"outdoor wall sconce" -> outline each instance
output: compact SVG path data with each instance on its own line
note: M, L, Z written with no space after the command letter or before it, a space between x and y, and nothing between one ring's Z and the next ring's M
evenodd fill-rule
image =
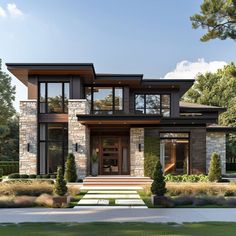
M31 151L30 150L30 143L27 143L27 152Z
M75 143L75 152L78 152L78 143Z
M138 146L139 152L145 151L144 150L144 144L143 143L139 143Z

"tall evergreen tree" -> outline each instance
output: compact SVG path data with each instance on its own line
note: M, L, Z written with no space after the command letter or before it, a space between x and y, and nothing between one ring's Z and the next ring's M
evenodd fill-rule
M56 181L54 185L54 192L56 195L63 196L67 193L67 189L66 182L63 175L63 171L61 167L58 167L57 170L57 174Z
M76 182L77 180L77 173L75 159L75 155L74 157L73 153L70 153L67 158L67 160L65 166L65 180L68 182Z
M236 40L236 0L204 0L200 7L201 9L199 14L196 14L190 17L190 19L192 22L192 26L195 30L200 27L207 30L207 33L201 37L201 41L204 42L217 38L223 40L228 38Z
M220 157L217 153L213 153L211 159L209 170L209 171L208 175L209 181L213 182L218 181L221 179L221 164Z

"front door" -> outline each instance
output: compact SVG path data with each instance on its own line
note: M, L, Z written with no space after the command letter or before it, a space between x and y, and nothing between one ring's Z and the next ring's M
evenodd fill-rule
M129 137L123 136L95 136L91 139L93 140L92 145L92 153L94 149L97 153L99 158L99 174L102 175L129 175Z

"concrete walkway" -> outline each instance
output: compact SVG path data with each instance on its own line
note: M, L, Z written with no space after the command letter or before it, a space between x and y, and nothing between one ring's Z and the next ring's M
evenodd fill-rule
M232 209L191 209L187 208L171 209L100 209L61 209L39 208L20 208L16 209L0 209L0 223L8 223L31 222L162 222L160 223L173 222L179 223L186 222L192 222L215 221L236 222L236 209L230 208Z

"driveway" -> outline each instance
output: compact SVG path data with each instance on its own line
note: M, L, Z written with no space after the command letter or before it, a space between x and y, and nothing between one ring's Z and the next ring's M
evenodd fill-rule
M194 209L187 208L169 209L102 209L104 208L96 209L62 209L40 208L12 208L10 209L0 209L0 223L9 223L32 222L162 222L160 223L173 222L179 223L188 222L219 221L232 222L236 222L236 208L226 209L200 209L202 208Z

